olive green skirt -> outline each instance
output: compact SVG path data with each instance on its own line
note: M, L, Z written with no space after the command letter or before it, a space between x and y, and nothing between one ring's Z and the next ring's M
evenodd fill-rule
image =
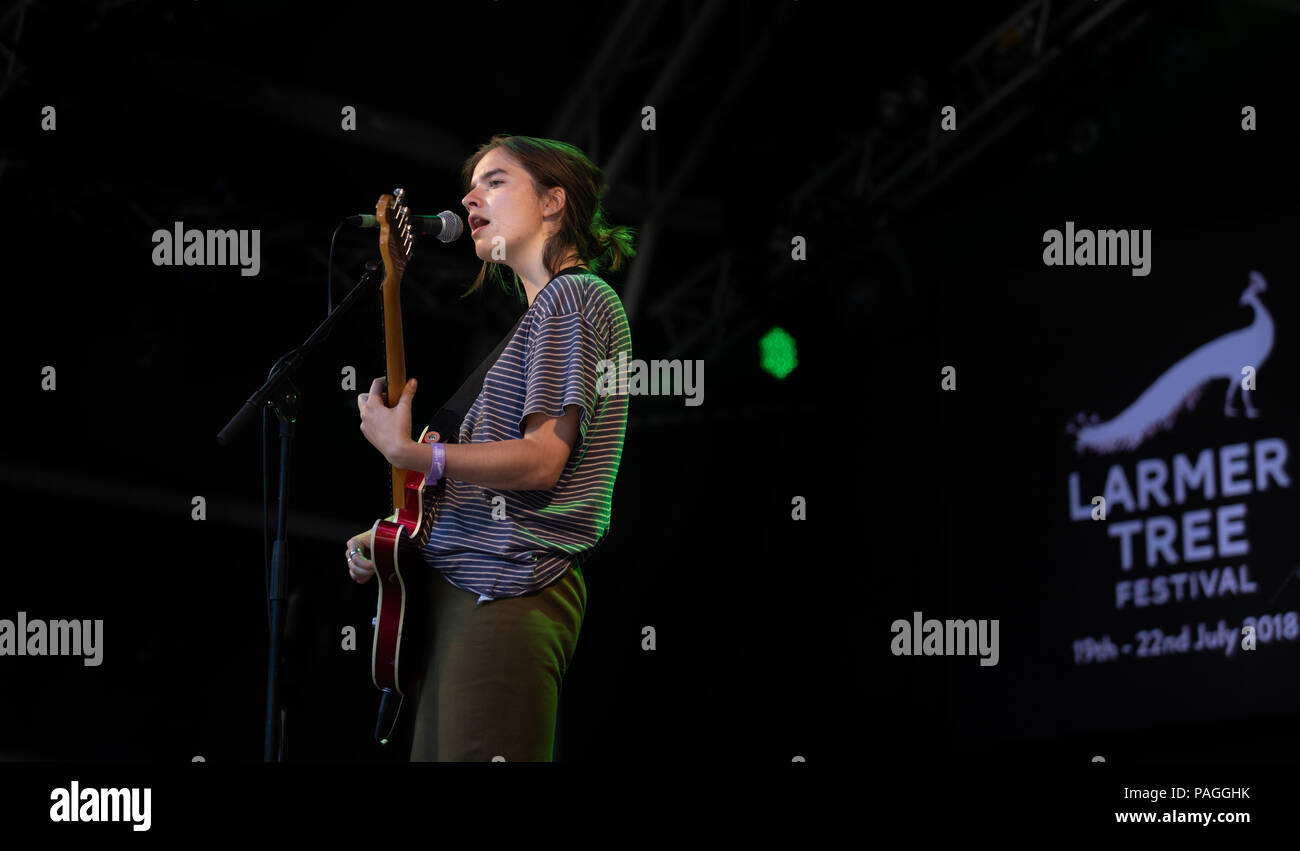
M414 762L449 761L552 761L562 679L573 658L587 603L586 585L576 566L541 591L526 596L501 598L477 604L478 595L457 588L436 572L428 584L432 618L425 674L419 687L410 761Z

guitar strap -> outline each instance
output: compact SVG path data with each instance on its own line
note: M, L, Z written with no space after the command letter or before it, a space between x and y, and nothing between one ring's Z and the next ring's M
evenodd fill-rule
M517 331L523 320L525 312L495 348L466 380L459 389L438 411L430 422L429 428L438 432L442 443L457 443L461 423L481 391L486 373L497 360ZM580 266L570 266L557 273L555 277L567 274L587 272L588 270Z
M438 433L442 443L458 443L459 429L464 417L481 391L486 373L497 360L517 331L523 319L523 315L495 348L479 365L450 399L441 406L428 426Z

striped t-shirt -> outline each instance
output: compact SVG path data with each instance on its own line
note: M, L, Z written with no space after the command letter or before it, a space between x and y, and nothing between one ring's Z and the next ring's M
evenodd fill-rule
M480 443L522 438L525 419L535 411L561 418L567 405L581 405L579 434L556 486L550 491L496 490L448 478L443 495L436 504L428 542L422 551L427 562L454 586L480 595L478 601L534 593L563 575L575 562L579 564L602 542L610 526L612 495L626 428L629 396L616 393L618 384L608 367L632 356L629 325L620 298L604 280L587 270L570 266L542 287L497 361L486 372L482 390L460 424L459 443Z

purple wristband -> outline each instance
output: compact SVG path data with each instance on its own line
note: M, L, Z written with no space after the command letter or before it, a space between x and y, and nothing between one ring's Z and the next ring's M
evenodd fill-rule
M445 466L445 445L437 441L429 444L431 448L431 464L429 472L425 475L427 483L435 483L443 478L443 473Z

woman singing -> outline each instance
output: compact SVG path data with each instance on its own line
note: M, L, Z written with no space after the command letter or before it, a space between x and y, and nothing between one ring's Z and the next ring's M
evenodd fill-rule
M521 324L485 377L482 390L460 424L459 443L420 444L411 438L412 379L394 408L385 407L382 378L358 400L364 435L396 468L429 471L428 486L447 478L423 554L436 575L429 584L432 624L413 737L411 761L551 761L562 679L573 657L586 608L586 589L581 566L610 529L613 490L626 427L628 398L604 372L623 355L632 358L629 327L621 300L598 273L617 269L634 254L631 228L608 226L601 203L607 187L604 173L573 145L534 137L495 135L466 162L464 199L476 254L484 263L469 293L491 276L505 287L501 266L513 270L515 292L528 300ZM348 574L360 584L373 577L368 531L347 541Z

